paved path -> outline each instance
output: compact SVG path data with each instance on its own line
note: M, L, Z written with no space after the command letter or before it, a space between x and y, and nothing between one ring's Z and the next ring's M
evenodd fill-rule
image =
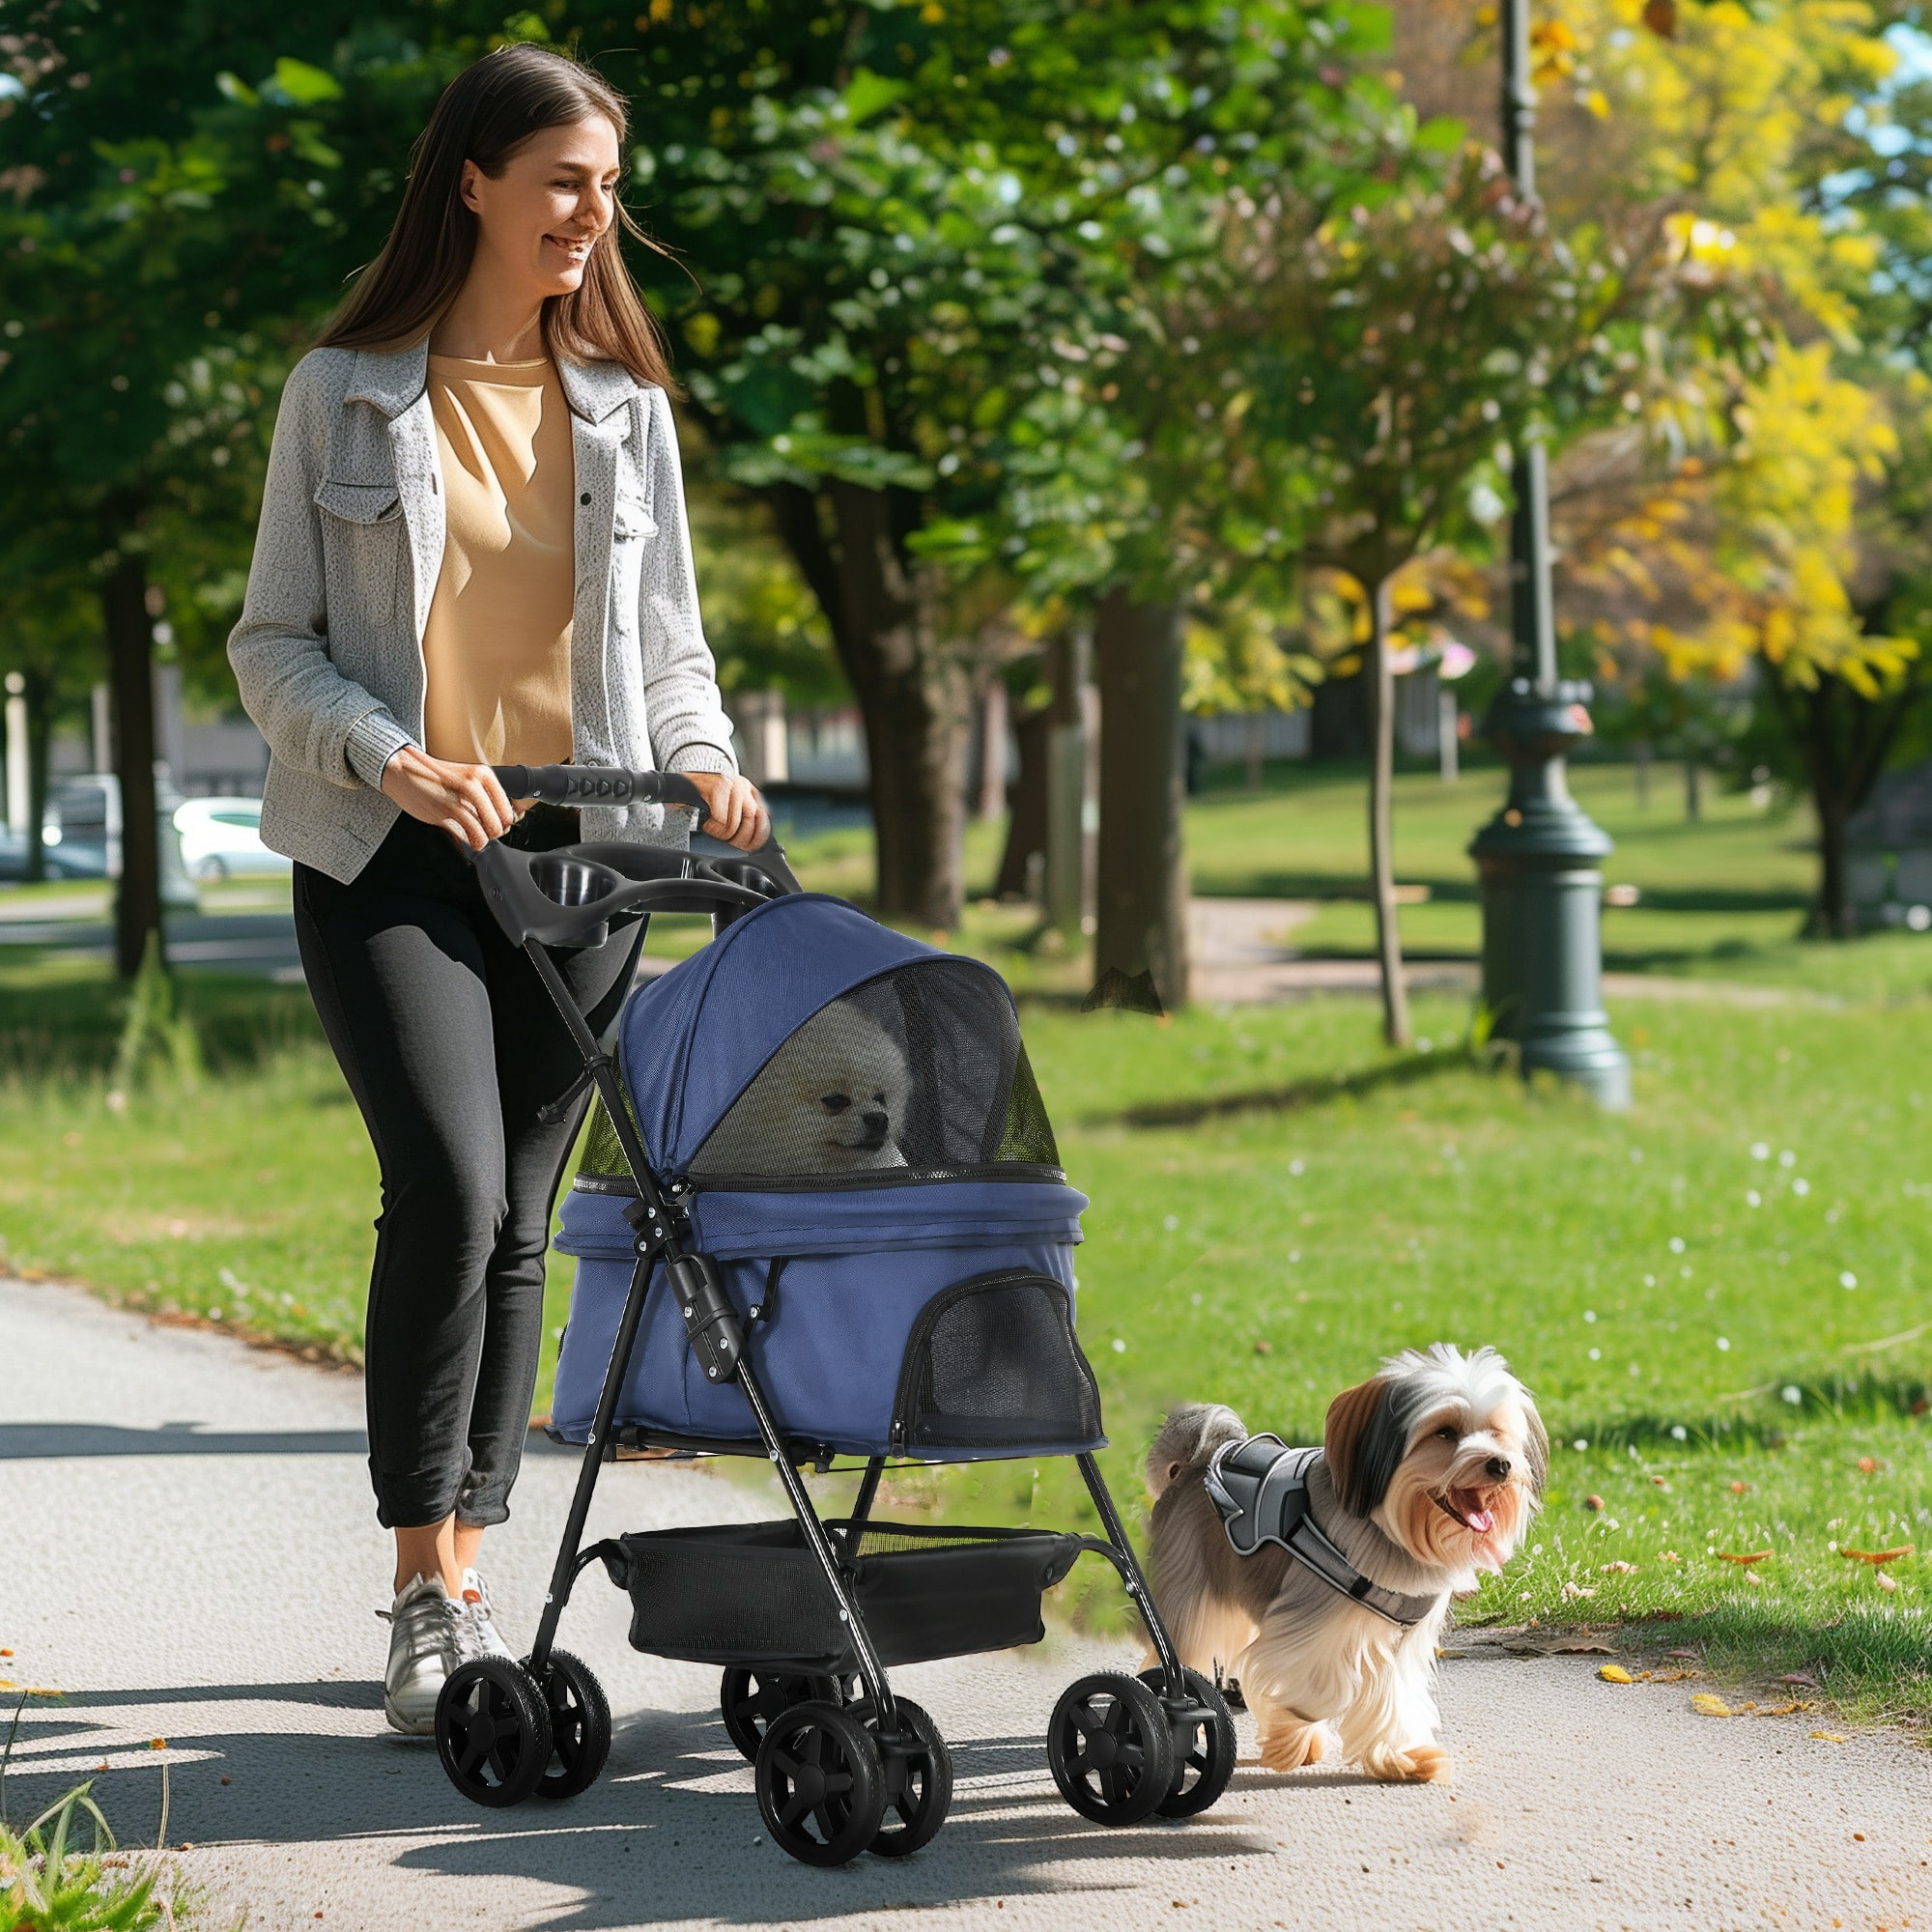
M204 1332L151 1325L63 1288L0 1281L0 1485L7 1500L0 1576L0 1671L67 1695L29 1701L5 1796L14 1818L104 1763L98 1791L124 1839L153 1838L162 1757L172 1769L171 1838L187 1874L249 1910L252 1932L413 1932L421 1926L597 1928L699 1926L1146 1928L1156 1924L1497 1932L1506 1927L1872 1928L1932 1923L1932 1757L1882 1733L1814 1742L1815 1719L1713 1720L1689 1714L1684 1685L1609 1689L1584 1656L1521 1661L1489 1647L1444 1664L1443 1698L1459 1776L1451 1788L1389 1789L1327 1769L1278 1779L1254 1765L1248 1719L1235 1787L1206 1818L1108 1833L1074 1818L1051 1791L1039 1740L1054 1697L1079 1667L1127 1653L1062 1638L1031 1651L900 1672L955 1745L959 1783L952 1820L932 1848L902 1865L866 1859L835 1874L801 1868L763 1842L747 1775L716 1720L712 1672L640 1658L624 1645L624 1601L592 1576L565 1629L611 1691L617 1734L606 1779L569 1805L483 1813L454 1797L427 1746L388 1735L379 1711L385 1550L367 1499L358 1381ZM513 1641L527 1636L576 1462L546 1452L527 1463L511 1523L492 1537L491 1567ZM593 1533L767 1513L760 1491L687 1469L631 1463L607 1471Z

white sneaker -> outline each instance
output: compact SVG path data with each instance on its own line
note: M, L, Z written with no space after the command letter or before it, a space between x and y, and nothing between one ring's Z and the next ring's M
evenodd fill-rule
M488 1588L475 1569L466 1569L461 1579L461 1591L457 1607L461 1622L458 1639L464 1661L482 1656L492 1656L514 1661L514 1655L496 1628Z
M411 1735L434 1735L437 1701L448 1673L460 1662L459 1642L465 1620L460 1607L449 1600L440 1578L417 1575L398 1593L389 1611L377 1613L391 1622L390 1645L384 1679L384 1713L393 1729Z

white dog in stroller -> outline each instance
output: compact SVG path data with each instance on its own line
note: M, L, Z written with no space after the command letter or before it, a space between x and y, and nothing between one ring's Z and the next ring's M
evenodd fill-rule
M849 1173L902 1167L908 1163L899 1144L912 1084L903 1049L856 1000L838 999L825 1006L784 1042L707 1138L696 1164L696 1171L727 1175L790 1175Z

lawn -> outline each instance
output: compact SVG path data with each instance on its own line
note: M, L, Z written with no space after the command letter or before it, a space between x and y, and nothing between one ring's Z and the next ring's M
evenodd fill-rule
M1557 1444L1548 1508L1524 1555L1463 1610L1478 1621L1599 1622L1682 1616L1671 1636L1744 1673L1806 1666L1852 1708L1932 1714L1925 1557L1875 1567L1840 1554L1932 1541L1932 1152L1923 1134L1932 1089L1932 952L1905 935L1826 949L1792 941L1808 864L1790 824L1726 800L1687 835L1660 794L1653 838L1629 834L1610 874L1688 901L1660 920L1711 921L1718 938L1657 945L1673 978L1742 957L1750 977L1826 992L1767 1007L1653 997L1611 1008L1634 1059L1634 1107L1617 1118L1474 1065L1458 1050L1397 1057L1379 1047L1366 1000L1185 1012L1167 1025L1029 1000L1027 1037L1071 1176L1094 1199L1080 1260L1082 1335L1102 1381L1118 1494L1138 1495L1137 1457L1166 1405L1184 1398L1227 1400L1254 1426L1307 1440L1328 1398L1391 1350L1440 1338L1497 1344L1532 1385ZM211 1068L194 1092L155 1088L111 1113L102 1098L113 1011L99 970L14 948L0 955L1 1229L13 1265L78 1276L120 1297L355 1358L376 1189L366 1141L297 989L187 977ZM1191 812L1190 840L1204 887L1338 895L1355 887L1360 810L1352 784L1294 782L1264 794L1209 793ZM1083 1512L1071 1465L1052 1463L899 1481L900 1501L1077 1520ZM1405 790L1404 879L1457 885L1456 855L1494 784L1473 777L1455 792ZM976 907L961 935L1028 983L1080 977L1026 949L1024 914ZM864 838L840 833L801 852L811 882L851 889L864 874ZM1467 1014L1453 1002L1422 999L1416 1024L1440 1044L1460 1038ZM1723 933L1762 916L1779 927L1727 954ZM553 1270L551 1324L561 1325L568 1263ZM991 860L990 827L974 840L980 876Z

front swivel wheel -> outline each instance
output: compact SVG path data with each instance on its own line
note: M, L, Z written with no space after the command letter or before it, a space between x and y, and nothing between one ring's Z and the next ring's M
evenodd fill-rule
M1172 1787L1156 1807L1160 1815L1173 1818L1192 1816L1209 1808L1225 1793L1236 1762L1236 1734L1227 1700L1213 1683L1202 1673L1190 1668L1183 1670L1190 1706L1179 1714L1166 1705L1174 1740L1175 1773ZM1166 1690L1166 1672L1157 1665L1142 1673L1140 1679L1160 1700Z
M839 1680L832 1676L777 1671L768 1667L731 1666L724 1670L720 1697L721 1715L729 1739L747 1761L755 1761L762 1740L773 1719L789 1707L811 1699L839 1705L845 1701Z
M830 1702L809 1700L781 1711L766 1730L754 1763L754 1782L759 1808L775 1843L795 1860L817 1866L842 1865L874 1841L882 1824L886 1801L886 1781L878 1742L860 1718Z
M549 1710L553 1757L536 1787L537 1796L554 1800L572 1797L587 1789L602 1772L611 1746L611 1724L609 1702L597 1678L582 1661L566 1651L552 1650L543 1673L530 1673L540 1685Z
M1170 1721L1157 1697L1143 1682L1121 1671L1102 1671L1081 1678L1064 1692L1052 1714L1047 1742L1049 1768L1064 1800L1078 1813L1101 1825L1123 1826L1143 1821L1158 1807L1175 1783L1174 1741Z
M513 1806L530 1796L550 1764L553 1748L550 1711L543 1694L522 1664L500 1657L486 1657L464 1663L446 1678L438 1702L435 1724L439 1755L454 1787L470 1802L491 1808Z

